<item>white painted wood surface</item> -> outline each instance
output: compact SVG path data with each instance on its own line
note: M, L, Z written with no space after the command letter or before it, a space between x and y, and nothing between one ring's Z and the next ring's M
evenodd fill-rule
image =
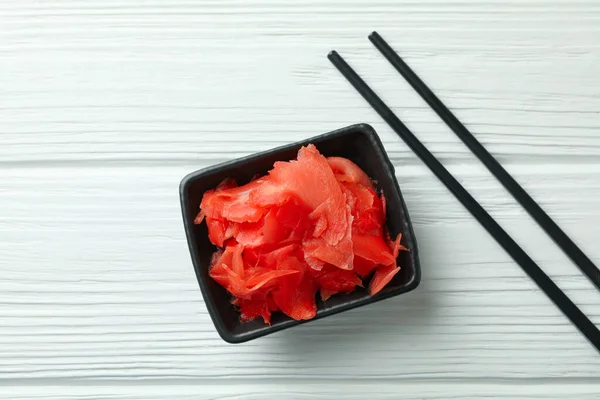
M600 5L595 1L500 0L496 1L342 0L283 2L274 0L174 1L144 0L74 1L0 0L0 399L217 399L240 398L359 399L600 398L600 356L329 64L324 55L335 47L365 76L415 132L595 322L600 324L600 295L371 46L365 36L375 28L399 50L407 60L597 264L600 260ZM357 122L368 122L378 130L392 159L417 231L423 270L423 282L416 292L241 345L225 345L214 331L196 283L183 234L177 193L179 180L189 171Z

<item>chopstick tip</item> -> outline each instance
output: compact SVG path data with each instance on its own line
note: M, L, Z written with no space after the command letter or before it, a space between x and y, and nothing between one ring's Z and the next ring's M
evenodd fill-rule
M332 50L328 53L327 58L331 60L335 58L339 58L339 55L336 50Z
M380 40L381 38L377 31L373 31L372 33L368 35L368 39L372 41L376 40Z

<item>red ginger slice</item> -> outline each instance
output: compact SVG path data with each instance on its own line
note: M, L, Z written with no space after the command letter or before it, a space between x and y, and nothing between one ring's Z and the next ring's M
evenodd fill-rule
M401 269L397 265L397 259L400 250L409 250L400 243L403 234L398 234L395 241L392 242L389 238L389 233L387 233L389 247L392 249L392 254L394 261L388 265L385 265L378 267L369 285L369 291L370 295L374 295L383 289Z
M246 222L257 222L267 210L263 207L256 206L249 201L252 193L261 187L261 178L239 187L234 187L230 184L226 184L214 190L209 190L204 194L200 205L202 212L206 217L215 219L241 223Z
M300 272L296 275L291 275L281 279L280 283L272 292L273 299L276 305L288 316L296 320L307 320L316 317L317 308L315 296L317 291L317 287L313 279L306 273L304 264L295 256L291 256L284 261L281 266L287 270L296 270Z
M247 268L240 263L244 263L241 254L242 245L236 246L227 246L223 252L216 253L213 259L213 263L209 271L209 276L216 281L234 296L242 298L248 298L260 290L264 290L278 283L279 279L286 276L298 274L299 270L274 270L258 266L251 268Z
M358 183L366 187L372 187L372 181L368 176L358 165L346 158L340 157L328 157L327 160L337 179L341 182L349 182Z
M391 264L393 265L380 266L376 271L373 277L370 282L369 287L369 292L371 296L375 295L383 289L393 278L400 270L400 268L395 266L395 264Z
M330 245L324 237L310 238L305 239L302 243L303 246L304 258L310 267L316 270L321 270L326 263L333 265L344 270L351 270L353 267L354 252L352 240L352 231L351 229L353 218L350 211L349 203L346 207L347 229L346 234L339 244L335 246Z
M274 311L278 311L278 308L269 292L268 294L258 293L247 299L241 298L235 298L231 303L237 306L240 312L240 320L243 322L248 322L260 317L262 317L265 323L270 324L271 313Z
M398 256L400 251L408 251L408 248L400 244L402 237L402 233L399 233L394 241L391 241L391 239L389 235L389 233L387 233L387 239L389 247L392 249L392 253L395 260Z
M285 260L294 254L299 247L299 244L293 243L279 247L275 247L269 248L268 246L246 249L244 255L245 260L250 269L259 265L271 269L276 269Z
M382 209L382 203L374 189L355 183L342 183L346 195L353 199L353 205L351 211L354 218L352 226L352 230L358 230L364 233L368 233L381 236L383 227L385 223L384 218L384 213Z
M375 235L366 235L354 232L352 239L354 247L354 251L355 255L382 265L389 265L394 263L395 259L390 248L381 236Z
M323 270L319 271L311 271L310 273L320 289L321 294L321 298L325 301L332 295L339 293L351 293L357 286L362 287L362 280L358 277L354 271L344 270L328 265Z
M378 264L372 261L363 258L359 256L355 255L353 264L354 266L353 271L359 276L364 278L371 274Z
M239 224L230 222L226 220L220 220L207 217L206 219L207 229L208 227L209 240L214 244L219 247L223 247L225 242L229 239L233 238L238 234L239 230Z
M280 185L284 188L284 192L292 195L314 211L319 207L324 207L322 214L327 222L327 226L321 235L327 243L333 246L337 245L346 238L348 229L346 199L325 157L320 154L314 145L309 145L299 150L297 160L286 162L276 162L273 169L268 173L274 183Z

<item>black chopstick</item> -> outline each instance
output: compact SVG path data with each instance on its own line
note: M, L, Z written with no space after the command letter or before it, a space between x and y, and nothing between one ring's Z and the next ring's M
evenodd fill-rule
M382 54L464 143L527 211L531 216L546 232L563 251L591 281L600 291L600 270L522 187L501 165L474 136L453 114L404 61L376 31L369 35L369 39Z
M442 182L479 222L495 239L581 332L599 352L600 350L600 331L527 254L485 210L427 149L393 112L361 78L356 73L336 51L329 52L328 58L332 63L373 108Z

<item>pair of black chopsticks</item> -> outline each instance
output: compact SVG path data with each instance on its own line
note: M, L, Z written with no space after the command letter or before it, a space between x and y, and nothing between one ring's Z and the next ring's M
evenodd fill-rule
M333 64L361 95L468 210L535 282L591 343L600 352L600 331L551 279L527 254L427 149L393 112L344 60L335 50L327 56ZM441 118L529 213L565 253L593 283L600 290L600 271L592 262L496 160L436 96L377 32L373 32L368 38L384 56Z

